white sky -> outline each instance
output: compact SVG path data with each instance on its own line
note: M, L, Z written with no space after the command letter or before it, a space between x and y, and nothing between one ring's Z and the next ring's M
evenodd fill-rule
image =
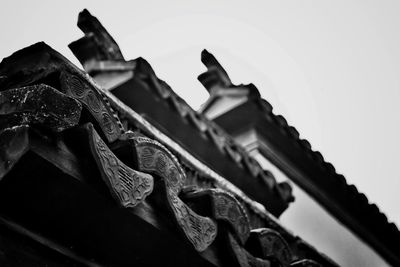
M400 226L400 212L399 199L400 175L397 169L399 163L400 137L400 1L251 1L246 2L222 1L104 1L2 1L0 12L0 59L15 51L38 41L44 41L78 65L67 45L83 35L76 25L78 12L86 8L99 19L119 44L126 59L132 59L141 56L148 60L160 78L164 80L191 105L196 108L207 99L206 91L195 78L206 69L200 62L200 51L205 48L215 55L235 83L254 83L263 95L274 107L276 113L281 114L311 143L314 149L321 151L327 161L332 162L338 172L344 174L348 182L354 184L393 221Z

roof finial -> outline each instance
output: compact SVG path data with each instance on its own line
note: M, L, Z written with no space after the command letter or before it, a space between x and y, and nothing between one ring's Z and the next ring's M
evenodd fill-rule
M198 76L198 79L209 92L215 88L223 88L228 87L232 85L232 83L228 75L224 69L213 55L204 49L201 54L201 60L207 68L207 71Z

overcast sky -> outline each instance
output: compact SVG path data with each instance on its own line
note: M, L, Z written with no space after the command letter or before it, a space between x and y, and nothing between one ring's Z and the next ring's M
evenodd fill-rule
M38 41L44 41L78 65L67 45L83 35L76 25L78 12L86 8L101 21L119 44L126 59L132 59L141 56L148 60L160 78L164 80L191 105L197 109L207 98L206 91L197 80L197 76L206 69L200 62L200 51L205 48L215 55L235 83L254 83L259 89L264 98L272 104L276 113L284 116L292 126L296 127L303 138L308 139L315 150L321 151L327 161L333 163L339 173L344 174L348 182L355 185L393 221L400 226L399 186L400 116L400 1L259 1L235 3L231 1L162 1L158 4L151 1L114 1L94 1L2 1L0 12L0 59L15 51Z

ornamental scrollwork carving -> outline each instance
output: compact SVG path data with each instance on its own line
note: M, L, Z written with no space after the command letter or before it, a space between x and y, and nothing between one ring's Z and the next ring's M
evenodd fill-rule
M201 216L196 213L185 204L178 196L185 182L186 176L182 168L175 157L163 146L159 143L151 139L137 136L130 139L135 149L137 160L138 170L155 175L161 179L163 184L162 188L164 200L160 202L173 216L181 231L197 251L204 251L214 240L217 234L217 225L213 220L207 217Z
M180 192L184 184L186 179L186 175L175 156L170 153L164 146L157 142L151 139L144 137L132 137L137 155L137 162L139 170L147 172L153 173L164 179L168 188L177 195Z
M223 221L229 224L240 243L241 243L243 246L250 234L250 225L248 217L246 212L242 205L238 202L234 196L227 192L223 190L219 189L206 189L202 190L196 190L185 192L184 197L186 201L195 202L199 205L205 205L205 202L202 198L206 197L210 200L206 201L212 204L210 208L205 208L205 210L211 210L211 216L218 221Z
M167 189L167 198L179 225L185 235L198 252L204 251L214 240L216 236L217 232L217 226L215 222L210 218L201 216L197 214L191 209L171 190Z
M90 138L90 146L103 179L112 193L113 197L119 201L121 205L128 208L130 207L134 207L145 199L152 192L154 184L153 178L151 175L134 170L127 166L116 157L97 133L91 124L87 125Z
M63 70L60 77L62 91L81 102L84 106L94 118L99 125L108 142L112 142L116 140L121 136L123 129L121 122L111 107L106 97L96 88L78 76L70 74Z

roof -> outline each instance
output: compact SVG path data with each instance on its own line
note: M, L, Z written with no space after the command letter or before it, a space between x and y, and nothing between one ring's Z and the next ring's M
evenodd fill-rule
M370 203L365 195L357 190L356 186L348 184L343 175L337 173L333 165L325 161L321 153L313 150L309 142L301 138L295 127L289 125L283 116L274 114L271 104L261 97L259 93L252 93L247 101L214 119L214 121L229 133L235 133L252 128L256 130L260 144L266 141L270 150L266 156L293 180L334 216L365 241L389 262L396 265L400 264L400 257L398 253L397 245L400 241L400 232L394 223L388 222L387 218L378 208L375 204ZM221 86L218 91L247 87L242 85L227 84L227 88ZM215 72L215 68L222 69L219 63L213 67L206 63L208 70L204 73ZM204 83L201 78L206 75L202 74L198 79ZM221 75L227 75L225 71L220 71ZM252 90L258 90L255 86L251 85ZM234 124L231 119L235 118Z
M163 134L148 121L95 83L89 76L44 43L39 43L14 53L0 63L0 104L3 113L1 119L5 119L9 124L0 124L1 149L0 160L0 228L29 239L33 247L43 246L46 251L34 251L34 257L45 263L62 260L51 256L49 250L61 257L64 264L72 261L90 266L138 264L142 266L153 266L163 264L174 266L269 266L276 264L283 266L319 266L318 262L326 266L336 266L333 262L279 225L276 219L266 211L253 206L259 213L253 214L250 201L244 206L238 189L228 181L214 180L214 184L196 184L196 188L190 187L190 172L204 170L202 174L212 181L215 174L204 165L194 161L189 153ZM20 250L14 251L30 264L35 260L23 253L23 248L33 248L24 243ZM249 217L259 216L258 225ZM15 116L22 116L22 120L10 120ZM158 141L164 142L174 150L170 150ZM184 161L192 163L191 167L182 165ZM5 263L14 263L13 259L6 259ZM74 112L66 113L68 105ZM55 99L58 104L53 106Z

